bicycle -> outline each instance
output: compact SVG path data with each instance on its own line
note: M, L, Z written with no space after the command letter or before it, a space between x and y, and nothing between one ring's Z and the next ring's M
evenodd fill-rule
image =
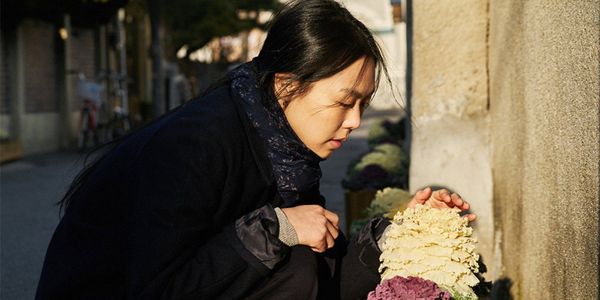
M78 97L81 99L82 105L80 117L80 123L77 144L78 150L82 151L86 150L91 139L93 147L97 146L100 142L98 126L98 115L99 109L102 103L102 99L101 95L103 88L101 84L93 81L87 80L83 73L79 73L78 78Z
M113 103L112 115L106 125L105 132L106 141L117 139L125 135L132 127L127 108L128 101L127 100L126 77L119 74L108 73L106 77L110 80Z

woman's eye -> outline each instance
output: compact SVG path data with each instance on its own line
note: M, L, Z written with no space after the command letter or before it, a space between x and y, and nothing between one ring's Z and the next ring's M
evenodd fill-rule
M350 103L338 102L339 105L345 108L350 109L354 107L354 104Z
M369 103L365 101L366 102L361 103L360 107L361 111L363 111L367 109L369 105Z

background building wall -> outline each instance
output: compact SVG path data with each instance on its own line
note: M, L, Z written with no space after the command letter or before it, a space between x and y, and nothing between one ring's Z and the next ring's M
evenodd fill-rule
M487 0L420 0L413 2L413 91L412 95L413 133L411 149L410 188L411 192L426 186L443 186L455 191L472 204L472 211L480 217L473 225L475 229L475 235L479 240L479 250L487 266L492 269L493 230L492 197L492 178L490 160L487 61ZM493 270L490 270L485 277L493 276Z
M600 1L554 0L510 1L490 1L490 91L491 109L492 163L494 174L494 195L497 233L501 240L503 275L513 282L512 294L518 299L598 299L598 278L599 149L599 110L600 78L599 63Z
M28 20L21 25L20 37L23 41L22 55L23 59L23 74L24 78L23 87L24 101L18 105L23 105L23 114L20 118L21 124L19 134L25 155L52 151L59 148L58 122L59 114L58 110L57 67L57 57L55 47L55 42L57 37L55 26L41 21Z
M376 39L383 50L388 66L389 75L392 82L392 87L387 83L385 79L382 79L377 93L370 106L375 109L397 109L404 108L405 69L406 67L406 30L405 23L394 23L392 6L389 0L339 0L358 20L364 23L367 28L372 31Z
M7 139L11 137L13 128L12 127L10 115L11 111L11 95L11 72L10 68L8 32L2 30L0 37L0 139Z
M56 31L54 25L39 21L28 20L28 22L24 22L22 31L24 42L24 50L25 80L25 113L58 112L58 107L57 94L55 77L57 77L56 66L57 58L55 48Z

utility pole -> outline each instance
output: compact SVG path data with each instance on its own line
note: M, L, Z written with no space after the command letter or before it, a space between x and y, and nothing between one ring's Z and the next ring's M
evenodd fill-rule
M163 111L162 99L163 95L162 88L163 79L162 68L162 60L160 42L159 22L160 20L160 0L148 0L148 4L151 27L151 42L152 64L152 98L154 110L154 117L161 115Z
M126 33L124 24L125 22L125 8L120 8L117 13L117 31L118 37L117 48L119 52L119 77L120 86L119 93L121 93L120 98L121 102L120 105L122 109L123 114L127 117L129 111L128 96L127 68L126 53Z
M72 31L70 15L66 13L63 18L63 26L61 34L61 37L64 43L64 87L64 101L61 107L62 122L61 131L61 138L60 140L61 148L65 149L70 147L72 142L73 129L72 120L74 86L73 83L73 75L77 75L72 68L71 61L71 45Z

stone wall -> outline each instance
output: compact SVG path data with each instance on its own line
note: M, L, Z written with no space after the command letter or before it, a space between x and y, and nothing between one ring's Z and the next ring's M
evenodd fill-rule
M78 29L70 38L72 67L65 74L64 65L64 52L61 45L63 41L58 38L56 26L42 21L27 19L19 25L15 34L16 40L9 43L2 39L3 57L0 76L7 81L2 83L2 120L0 127L9 133L10 137L18 140L22 145L23 154L28 155L53 151L61 149L61 134L64 133L68 140L63 146L70 146L75 138L79 129L79 115L81 108L81 100L77 98L76 90L78 79L77 72L83 72L89 79L95 76L95 50L93 29ZM64 80L70 80L69 98L64 96ZM71 99L69 112L61 110L67 99ZM69 126L60 126L68 120ZM15 55L8 55L9 50Z
M488 279L504 278L510 285L510 295L516 299L599 299L598 259L599 255L600 87L600 0L559 0L503 1L472 0L466 1L420 0L413 2L413 83L412 106L414 122L411 172L411 191L426 185L436 184L453 188L473 204L473 210L481 217L475 225L481 244L480 251L490 270Z
M502 242L499 248L502 254L503 275L513 282L512 294L518 299L598 299L598 221L599 123L600 79L599 64L600 1L556 0L511 1L490 1L490 82L492 158L496 228Z
M56 62L57 58L55 49L56 33L56 29L54 25L39 21L27 20L21 27L21 32L24 43L23 52L24 65L25 113L37 113L58 112L58 105L56 79L58 75Z
M413 193L416 189L431 185L447 187L455 191L472 204L472 211L479 215L479 220L473 224L476 235L480 241L479 250L486 264L491 261L493 244L492 181L490 162L487 61L487 1L429 0L413 1L413 92L412 96L413 130L410 177L410 189Z

